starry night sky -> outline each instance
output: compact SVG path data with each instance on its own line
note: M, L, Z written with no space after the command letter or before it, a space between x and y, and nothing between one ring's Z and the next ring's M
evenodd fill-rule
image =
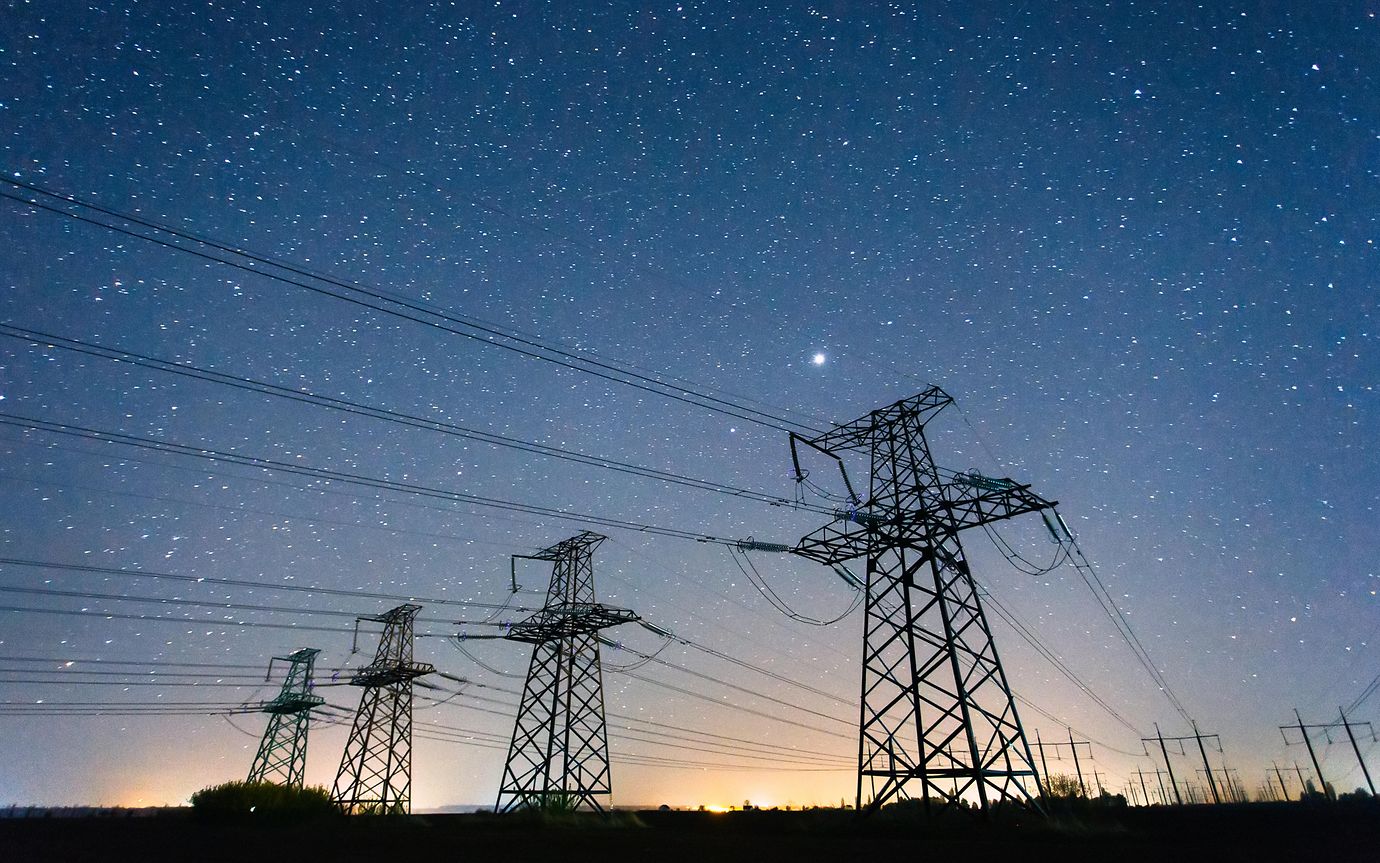
M1273 760L1307 759L1276 730L1294 716L1326 723L1368 691L1380 664L1375 537L1380 493L1377 308L1380 261L1380 8L1374 1L1277 4L931 2L904 4L62 2L7 2L0 31L0 173L457 313L798 422L844 422L936 383L958 400L933 429L940 463L1028 481L1063 513L1165 677L1250 791ZM0 199L0 322L14 326L790 498L796 495L785 434ZM365 489L0 425L0 557L499 603L507 598L508 560L578 532L580 523ZM838 695L832 701L676 644L660 655L717 680L650 664L638 674L832 731L804 730L607 672L609 710L728 736L831 753L811 768L626 739L613 740L615 803L802 803L852 800L861 616L820 628L788 621L749 585L724 547L608 528L595 562L600 597L700 643ZM792 543L825 520L818 514L674 486L0 336L0 413L704 533ZM0 702L243 702L273 694L260 672L270 656L320 646L323 671L362 664L345 633L227 626L248 619L349 629L350 619L9 592L0 597ZM2 802L168 804L249 770L261 717L0 716ZM1032 578L1013 569L980 531L965 539L977 578L1140 732L1188 733L1070 567ZM1028 732L1093 738L1097 767L1118 792L1135 766L1152 769L1138 739L995 619L992 623L1013 687L1055 718L1023 709ZM380 613L394 602L3 565L0 586ZM419 738L413 770L417 809L494 799L502 749ZM800 559L754 555L763 577L803 615L833 617L853 598L835 574ZM172 662L241 666L238 689L64 684L92 659L146 676ZM416 718L507 738L512 718L468 707L465 694ZM438 638L419 639L417 657L475 681L519 689ZM313 732L307 781L330 785L346 733L336 725ZM468 648L494 670L522 674L528 648L497 640ZM1053 555L1037 516L1000 530L1027 555ZM440 635L489 612L430 605L418 630ZM1352 753L1333 744L1322 767L1341 791L1362 784ZM196 624L9 610L22 607L200 618ZM734 765L712 770L618 760L627 754ZM839 718L793 712L719 680ZM617 636L648 652L658 638L633 629ZM518 581L540 591L547 573L529 564ZM1355 715L1380 720L1373 697Z

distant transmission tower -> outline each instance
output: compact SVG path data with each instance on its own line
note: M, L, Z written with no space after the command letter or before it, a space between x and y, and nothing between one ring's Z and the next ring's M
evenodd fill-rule
M299 788L303 786L309 725L311 711L324 703L324 699L311 693L314 661L320 650L306 647L284 657L272 657L269 666L270 675L274 660L291 663L279 694L260 709L271 716L248 776L247 782L266 782Z
M362 687L363 691L331 796L347 814L406 814L410 812L410 788L413 680L436 670L431 664L413 662L414 620L421 606L405 603L381 615L359 617L358 622L369 621L383 623L384 627L374 661L351 676L350 685Z
M850 500L834 522L801 539L792 552L829 565L865 557L866 572L857 807L872 812L894 797L921 797L927 810L935 798L945 806L957 804L966 792L975 792L982 808L1004 799L1031 803L1039 788L1037 770L958 535L965 530L1055 506L1014 481L940 470L932 460L924 426L953 400L935 387L809 439L792 433L790 443L798 481L803 481L798 444L830 456L839 466ZM871 483L866 500L857 496L839 453L860 450L871 460Z
M599 649L600 630L640 619L633 612L596 603L592 563L592 552L606 537L590 532L583 532L531 556L514 557L554 562L545 607L510 628L504 638L534 645L495 810L505 812L520 808L604 809L598 798L612 794Z

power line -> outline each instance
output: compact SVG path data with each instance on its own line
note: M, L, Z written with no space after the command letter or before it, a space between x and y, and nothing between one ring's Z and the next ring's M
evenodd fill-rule
M778 751L781 747L767 748L768 744L762 744L741 738L722 738L733 742L721 743L693 739L654 730L644 730L623 728L617 733L611 733L611 738L633 740L657 745L718 754L737 754L741 756L786 763L819 763L819 757L831 760L846 760L846 756L810 750L794 750ZM459 728L429 721L425 726L430 729L441 729L454 732L486 737L496 742L507 742L508 738L501 733ZM510 716L506 712L482 709L467 705L472 709L505 717ZM628 737L629 733L643 735L643 737ZM642 720L635 720L645 724L658 725ZM686 742L703 746L687 746ZM715 746L721 748L711 749L704 746ZM805 756L816 756L806 761ZM421 696L434 701L433 697Z
M1104 612L1127 644L1140 665L1148 674L1183 719L1191 723L1193 719L1151 658L1148 652L1092 565L1088 560L1074 537L1070 534L1067 539L1073 556L1069 558L1082 579L1102 607Z
M353 629L302 624L278 623L266 621L214 620L202 618L155 616L77 609L61 609L6 605L0 605L0 611L5 611L29 614L40 614L66 616L97 617L107 619L132 620L142 622L192 624L199 627L256 628L269 628L289 630L351 634Z
M254 670L263 671L264 666L260 664L241 664L186 662L152 659L130 660L115 660L95 658L18 656L12 655L0 655L0 661L10 662L57 663L88 663L100 665L135 665L141 667L165 667L214 668L238 670Z
M0 684L12 685L21 684L40 686L52 685L65 686L109 686L132 687L186 687L209 688L257 688L262 686L262 682L244 683L146 680L124 681L100 680L63 680L58 678L38 679L14 678L10 679L0 679Z
M201 447L196 447L72 425L58 423L0 412L0 424L83 438L218 462L225 462L370 488L401 492L527 514L616 528L678 539L726 545L737 541L707 534L613 518L581 513L455 491L282 462L254 456L247 456Z
M844 739L853 740L850 735L793 720L771 713L719 700L707 695L632 672L621 672L624 676L712 704L808 730ZM846 724L852 724L834 717L824 716L826 718ZM787 706L795 707L787 702Z
M530 608L503 604L445 598L406 596L375 592L346 590L308 585L284 584L241 579L185 575L145 570L131 570L89 565L0 557L0 566L14 566L32 568L53 569L71 572L128 578L162 580L201 584L292 592L313 593L343 597L405 602L421 602L432 604L494 609L508 609L519 612L535 610ZM296 609L279 609L291 612Z
M88 669L66 668L59 671L51 668L0 668L0 675L16 674L29 675L57 675L53 680L61 680L70 676L111 676L141 679L176 678L194 677L215 680L253 680L263 684L262 675L239 673L223 673L203 671L186 671L149 669L125 671L112 669Z
M819 432L810 427L684 387L673 387L657 379L607 363L582 356L422 302L347 282L202 236L197 235L1 175L0 181L24 190L175 237L331 286L323 287L195 249L8 192L0 192L0 197L186 254L272 279L278 282L420 324L501 349L787 433L792 425L801 430ZM446 323L415 316L427 315ZM507 339L510 344L493 339Z
M680 664L624 647L620 648L660 666L674 669L702 680L726 687L742 693L819 717L851 726L849 721L784 700L766 694L760 691L729 682L715 676L696 671ZM811 690L835 701L844 701L817 690ZM615 646L605 638L600 638L601 643L611 646ZM743 662L742 666L760 671L765 670L755 668ZM635 676L625 670L623 673Z
M388 410L304 390L290 388L184 363L177 363L133 352L0 323L0 335L40 345L46 345L85 355L121 362L202 381L410 427L642 477L729 496L749 499L775 506L788 506L828 513L827 509L748 489L590 454L469 428L455 424Z
M356 503L370 502L402 506L454 515L452 509L419 501L378 496L366 497L349 491L309 484L299 484L257 476L251 476L222 469L197 468L125 454L112 457L107 453L47 442L42 449L74 453L122 463L148 464L164 470L185 472L203 476L222 477L263 486L292 489L325 496L332 495L344 497ZM359 525L366 528L402 534L414 533L418 535L511 549L510 544L370 525ZM296 520L343 524L319 518L276 513L266 510L242 508L246 511L257 514L275 515ZM143 496L157 500L212 508L237 510L241 507L223 507L212 504L184 501L156 496ZM504 520L516 523L531 523L515 517L481 512L478 517ZM8 439L12 443L32 443L24 438L27 432L20 427L18 439ZM141 497L133 493L111 491L109 493ZM34 480L63 488L61 483ZM97 439L103 443L110 443L102 439ZM76 489L83 486L68 486Z
M303 515L240 505L229 505L183 499L162 495L145 494L71 483L63 483L35 477L0 473L0 481L32 484L67 490L89 492L96 494L231 512L268 516L284 520L314 525L326 525L382 532L398 536L415 536L430 539L438 539L468 545L483 545L511 550L511 544L454 535L383 525L333 519L314 514ZM157 465L164 469L177 467L155 461L124 457L119 461L133 461ZM88 450L53 446L52 448L85 455L99 455ZM259 478L241 477L237 474L230 474L235 478L257 483L274 484ZM305 487L288 483L277 483L282 486L299 490L312 490ZM215 471L196 471L201 474L226 475ZM419 506L414 502L404 502L404 505Z
M467 202L478 209L510 220L525 227L534 228L574 248L594 255L596 259L604 260L607 250L589 242L558 231L550 224L533 220L500 207L481 197L451 188L446 190L446 194ZM816 423L828 424L828 420L799 410L777 406L716 386L709 386L663 371L652 370L625 360L618 360L618 364L652 374L663 380L675 381L691 388L704 388L743 402L760 405L781 413L798 415ZM373 162L389 170L400 171L409 181L424 178L424 172L410 167L404 168L377 153L354 149L351 155L357 160ZM698 285L679 274L659 266L652 266L655 272L688 290L694 290ZM316 134L317 139L327 146L348 150L353 149L330 136ZM541 337L509 326L508 331L534 339ZM598 352L577 348L587 356L603 359ZM472 317L490 327L498 327L502 325ZM422 183L418 188L431 188L431 183ZM636 261L644 265L649 262L643 257ZM568 340L558 340L563 344L571 346Z
M726 741L724 745L737 744L759 748L764 751L777 751L791 755L814 755L829 758L837 754L757 741L730 735L725 735L608 711L607 717L611 720L648 726L653 730L645 733L658 733L672 739L689 739L693 742L705 742ZM512 718L511 709L517 706L510 702L467 693L469 699L503 706L508 710L496 710L465 703L450 702L455 706L507 718ZM710 738L710 741L696 740L668 732L677 732ZM520 696L519 692L499 687L487 687L514 696ZM432 696L418 695L423 698L441 703Z
M0 592L98 600L212 609L342 617L352 619L358 617L358 611L338 609L325 609L290 607L248 603L240 603L218 600L197 600L123 594L112 594L88 591L71 591L52 588L39 588L8 585L0 585ZM424 622L446 624L454 622L431 618L421 618ZM479 622L467 621L465 625L479 625Z
M1140 731L1070 668L1049 648L1016 615L989 592L986 598L998 615L1024 640L1064 676L1113 718L1129 730L1138 735Z

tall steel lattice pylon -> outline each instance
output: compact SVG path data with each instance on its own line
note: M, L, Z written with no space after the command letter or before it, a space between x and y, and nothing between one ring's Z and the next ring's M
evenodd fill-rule
M324 699L311 693L315 658L321 651L317 649L303 648L285 657L273 657L270 661L270 674L274 660L291 663L279 694L261 706L261 711L270 714L269 722L247 778L247 782L265 782L300 788L304 780L308 735L311 711L324 703Z
M974 793L984 810L993 802L1012 800L1033 803L1039 787L1035 764L960 541L963 530L1055 506L1014 481L940 470L932 461L924 426L953 400L941 390L934 387L815 437L790 436L797 478L803 481L798 444L820 451L837 462L851 501L832 523L803 538L792 552L831 565L865 557L867 566L861 691L857 809L873 812L894 797L921 797L927 810L935 799L947 807ZM838 452L860 450L871 459L871 485L866 501L857 497Z
M534 645L495 810L505 812L520 808L604 810L599 798L612 794L600 663L599 632L606 628L640 619L635 613L595 602L592 552L606 537L590 532L584 532L531 556L514 556L555 563L544 608L511 627L505 638Z
M364 689L334 784L332 797L346 814L406 814L410 812L410 793L413 680L436 670L431 664L413 662L414 620L421 606L405 603L381 615L361 617L357 620L383 623L384 627L374 660L351 677L349 683Z

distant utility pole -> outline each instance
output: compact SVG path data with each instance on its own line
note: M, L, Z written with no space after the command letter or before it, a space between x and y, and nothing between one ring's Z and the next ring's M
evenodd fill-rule
M1224 767L1219 771L1221 778L1219 786L1222 796L1229 802L1242 802L1244 798L1244 793L1233 776L1235 770ZM1200 775L1207 776L1207 771L1199 767L1195 772Z
M1099 797L1104 796L1106 793L1105 788L1102 782L1102 778L1103 774L1101 772L1094 770L1093 775L1094 781L1097 786L1099 793Z
M1296 759L1293 762L1293 766L1300 783L1300 800L1302 800L1304 792L1307 786L1301 767Z
M1178 805L1183 805L1183 800L1177 782L1173 773L1172 766L1167 752L1166 739L1179 740L1179 738L1165 738L1162 733L1157 723L1155 723L1156 737L1152 738L1142 738L1143 745L1157 741L1159 745L1169 777L1175 800ZM1182 746L1180 746L1182 755Z
M1286 784L1283 778L1282 773L1277 763L1272 762L1272 767L1280 788L1282 795L1282 800L1287 802L1289 797Z
M1145 805L1150 805L1150 796L1146 786L1144 774L1140 767L1138 765L1136 771L1140 784L1142 793L1145 800Z
M1287 745L1294 745L1288 738L1286 731L1296 729L1300 731L1302 741L1306 746L1322 791L1328 799L1335 800L1335 793L1326 782L1321 772L1317 756L1308 733L1309 729L1322 729L1330 744L1330 729L1334 726L1330 724L1304 724L1299 711L1295 707L1296 724L1279 726L1282 735Z
M351 676L348 684L362 688L363 692L333 787L332 797L346 814L410 814L410 775L411 765L413 680L436 671L433 665L413 662L414 620L421 607L414 604L402 604L381 615L361 616L356 622L381 622L384 626L374 660Z
M1079 784L1080 792L1084 797L1088 796L1081 767L1077 747L1081 746L1086 747L1087 755L1091 758L1091 742L1086 740L1078 741L1074 740L1071 729L1067 729L1069 738L1067 742L1055 742L1044 744L1037 729L1036 734L1036 747L1039 753L1044 784L1048 782L1048 771L1045 750L1045 746L1053 749L1055 759L1062 759L1061 748L1067 746L1070 750Z
M1228 786L1230 791L1230 795L1235 802L1241 803L1248 802L1248 796L1240 779L1239 772L1234 769L1224 768Z
M1203 771L1206 775L1214 802L1221 803L1221 798L1204 744L1204 740L1215 740L1217 751L1222 752L1219 734L1204 734L1200 732L1195 721L1192 722L1193 734L1175 737L1164 737L1156 722L1156 738L1142 738L1144 745L1158 740L1167 767L1171 774L1171 782L1173 781L1172 770L1167 753L1166 742L1174 742L1178 744L1183 755L1183 742L1190 740L1196 741L1204 766ZM1177 784L1175 790L1176 797L1182 804L1182 799L1178 794Z
M1154 773L1156 777L1159 788L1159 797L1161 804L1166 805L1170 804L1169 792L1165 789L1164 778L1167 774L1167 772L1156 767ZM1172 774L1168 774L1171 778L1172 784Z
M271 677L273 661L289 662L289 668L278 696L260 706L260 711L269 714L269 722L248 775L248 782L266 782L299 788L303 786L309 725L311 711L324 703L324 699L311 693L315 658L321 652L317 649L305 648L284 657L271 657L268 673Z
M1359 728L1364 727L1370 734L1373 742L1377 739L1373 727L1370 722L1355 723L1349 722L1343 709L1339 707L1340 718L1367 783L1371 796L1374 797L1376 793L1376 788L1360 751L1354 734L1352 730L1353 726Z

